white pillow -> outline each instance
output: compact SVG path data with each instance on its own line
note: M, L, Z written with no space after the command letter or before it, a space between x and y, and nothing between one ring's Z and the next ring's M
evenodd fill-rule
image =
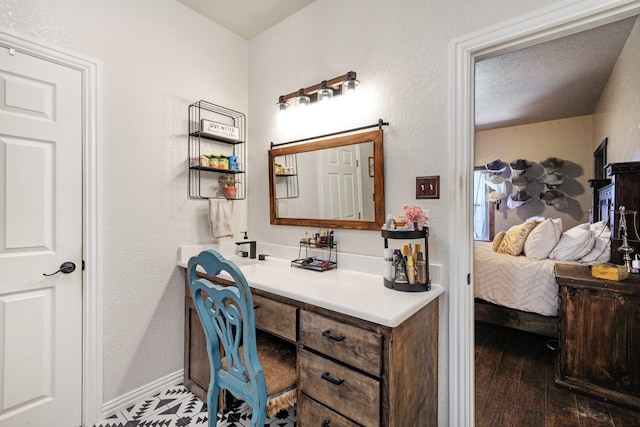
M524 252L527 258L537 260L547 259L559 241L562 234L562 222L561 218L553 219L549 218L542 221L532 230L525 241Z
M595 238L589 227L588 223L575 226L563 233L558 243L552 251L549 256L550 259L561 261L577 261L591 251L595 242Z
M590 229L594 236L595 240L594 246L591 251L580 259L580 262L591 265L606 263L610 260L610 229L603 220L595 223L590 226Z

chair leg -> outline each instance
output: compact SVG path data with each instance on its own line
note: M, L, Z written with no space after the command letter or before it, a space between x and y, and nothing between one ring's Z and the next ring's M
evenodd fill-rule
M216 427L217 425L218 402L218 398L220 389L214 386L214 387L210 388L208 392L207 398L208 420L208 427Z
M251 427L263 427L266 421L266 402L260 403L254 407L251 419Z

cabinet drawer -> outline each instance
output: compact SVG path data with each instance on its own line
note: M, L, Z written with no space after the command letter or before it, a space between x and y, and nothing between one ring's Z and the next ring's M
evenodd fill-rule
M373 375L379 377L381 372L382 335L339 322L330 318L303 310L300 315L300 344L307 347L312 348L328 356L346 363Z
M353 420L366 426L378 426L380 414L380 386L379 381L303 349L300 349L298 354L299 372L299 383L300 391L339 413L346 414Z
M293 342L296 342L296 330L297 308L291 305L253 294L254 312L256 327L263 330L274 334Z
M297 420L299 427L305 427L360 427L360 426L339 414L301 393L300 393L298 401Z

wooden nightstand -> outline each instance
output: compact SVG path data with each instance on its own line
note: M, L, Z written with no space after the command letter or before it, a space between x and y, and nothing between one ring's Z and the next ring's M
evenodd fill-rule
M556 264L556 276L560 291L559 348L555 381L556 385L640 410L640 276L634 273L626 280L618 282L593 278L589 267L576 265Z

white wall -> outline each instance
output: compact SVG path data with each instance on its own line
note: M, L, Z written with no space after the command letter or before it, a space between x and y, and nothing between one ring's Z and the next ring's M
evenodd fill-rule
M270 141L281 142L374 123L380 118L391 122L384 135L386 213L399 213L405 203L418 205L431 211L430 261L447 267L449 246L447 239L450 215L449 192L453 191L447 179L450 166L448 162L449 88L452 71L448 68L449 43L452 39L550 4L553 0L532 2L521 0L474 1L462 0L445 1L317 0L297 14L251 40L249 73L251 149L249 153L252 172L265 179L252 179L248 194L253 214L248 218L250 235L260 240L294 246L304 232L304 228L269 225L267 153ZM278 122L275 104L278 96L343 74L350 70L356 71L361 82L357 94L361 103L358 108L329 114L322 112L295 121L303 126L294 130ZM335 235L341 251L378 256L382 255L383 243L378 231L337 230ZM448 425L448 384L447 299L445 295L441 316L439 414L439 425ZM437 200L415 200L415 176L440 175L441 198Z
M181 369L183 364L183 275L176 267L176 252L179 245L211 242L205 217L206 201L187 199L187 105L201 99L246 112L248 107L248 42L172 0L57 0L31 0L27 1L4 1L0 7L0 29L39 42L55 46L101 62L100 134L103 198L102 205L104 256L104 400L108 401ZM246 224L246 201L235 205L239 220L233 224L238 233Z
M385 149L386 209L387 213L399 213L405 203L416 204L430 210L432 218L431 259L435 262L447 262L441 258L448 252L446 238L448 207L447 157L448 95L448 44L451 39L554 2L540 1L533 8L528 1L503 1L486 6L485 2L453 1L357 1L317 0L310 6L251 40L250 47L250 118L251 148L249 154L253 173L259 177L268 177L267 153L270 141L277 142L375 123L380 117L390 122L390 126L384 128ZM282 126L277 119L276 103L278 96L345 73L350 70L356 71L361 82L357 94L361 103L359 108L332 114L314 114L310 119L295 121L304 125L297 129ZM249 219L250 234L261 241L295 245L305 229L269 224L268 183L266 179L253 179L249 187L249 196L254 214ZM336 235L341 251L379 256L382 250L382 242L378 232L338 230ZM415 176L441 175L441 199L428 201L415 199Z
M527 159L532 165L526 172L527 178L531 180L526 190L534 198L526 204L514 209L508 209L504 198L499 209L495 211L495 232L508 229L512 225L518 224L533 216L542 216L562 219L563 228L566 230L578 224L589 220L588 212L591 205L591 190L587 181L593 177L593 152L591 148L593 136L592 115L584 116L476 132L475 137L475 166L482 166L498 158L508 163L520 159ZM559 211L539 200L539 193L546 191L545 187L536 181L545 171L539 163L550 157L556 157L566 161L560 171L565 177L565 181L557 190L565 194L569 203L565 210ZM515 191L509 186L507 192Z
M628 38L608 81L602 96L597 105L594 115L594 134L593 149L597 148L604 138L608 138L607 163L640 161L640 72L640 18L638 18Z

